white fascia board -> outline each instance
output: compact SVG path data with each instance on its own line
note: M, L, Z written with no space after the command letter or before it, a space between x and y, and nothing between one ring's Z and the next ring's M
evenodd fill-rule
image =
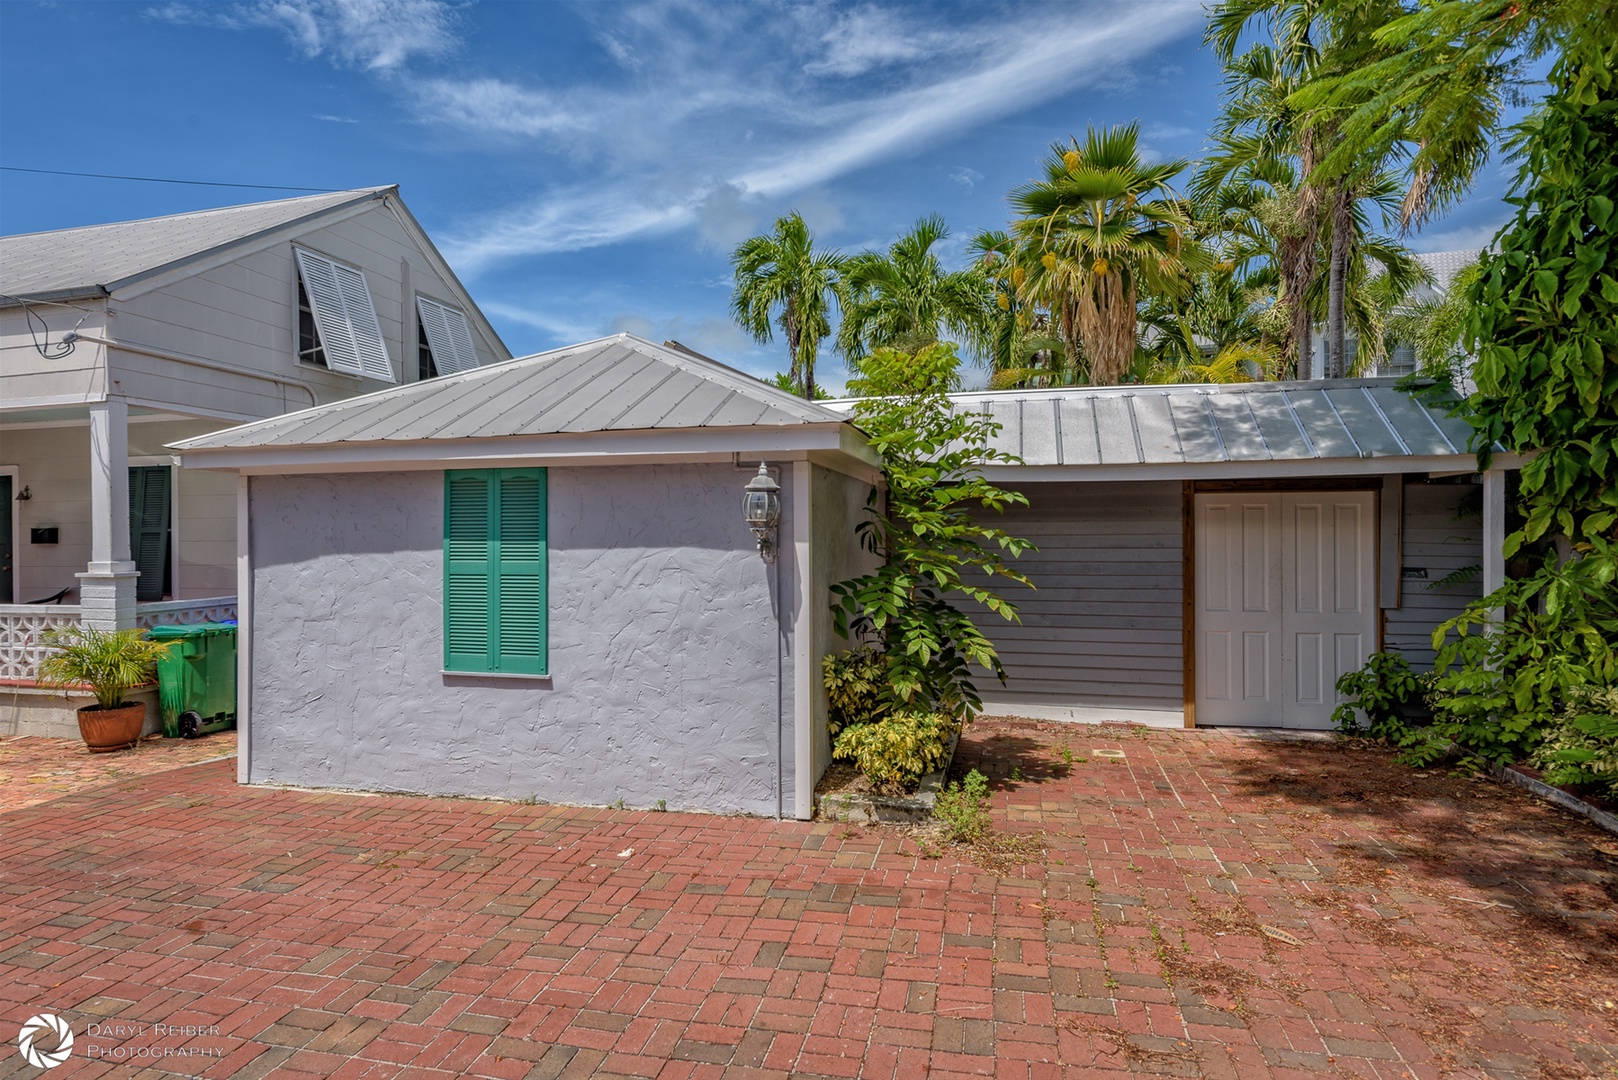
M39 409L51 409L100 403L107 399L107 394L97 395L60 395L10 399L4 401L3 410L6 414Z
M1309 477L1340 477L1439 472L1455 473L1458 462L1469 459L1470 455L1437 455L1229 462L1044 466L984 466L980 472L993 483L1080 482L1186 480L1270 480ZM1495 468L1519 469L1525 459L1515 454L1497 453L1492 459Z
M495 467L494 462L541 464L627 463L631 460L668 460L672 455L696 459L732 460L734 456L779 458L788 455L806 456L809 451L840 451L840 424L781 427L697 428L624 432L588 432L470 439L318 444L283 447L224 447L187 450L181 442L174 445L185 467L238 470L249 473L350 472L480 467Z

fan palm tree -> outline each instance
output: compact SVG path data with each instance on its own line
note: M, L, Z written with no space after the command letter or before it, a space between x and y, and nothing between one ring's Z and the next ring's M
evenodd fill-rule
M852 365L876 348L893 347L912 354L940 340L941 332L947 332L976 345L990 302L984 277L974 268L946 273L933 248L950 235L942 216L930 215L922 218L883 253L866 251L849 259L844 274L848 299L838 337L838 347Z
M814 369L820 342L831 334L831 314L844 295L844 268L847 261L838 251L817 251L810 233L801 215L796 210L777 220L773 233L744 240L730 256L735 281L730 310L737 324L762 345L773 341L773 325L778 325L785 336L790 358L789 378L799 394L812 401L816 395Z
M1045 177L1013 190L1010 200L1018 216L1013 231L1035 259L1026 264L1025 295L1048 308L1072 358L1081 358L1091 382L1105 386L1119 382L1135 358L1138 299L1147 292L1182 293L1190 273L1204 261L1191 236L1191 221L1184 205L1167 186L1188 164L1183 159L1148 165L1139 155L1137 122L1104 130L1088 129L1084 140L1054 145L1044 164Z

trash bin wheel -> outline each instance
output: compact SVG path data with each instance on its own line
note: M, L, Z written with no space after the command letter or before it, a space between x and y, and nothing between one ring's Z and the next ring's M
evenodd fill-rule
M179 730L182 737L186 739L193 739L199 736L203 720L198 712L188 710L180 714L178 720Z

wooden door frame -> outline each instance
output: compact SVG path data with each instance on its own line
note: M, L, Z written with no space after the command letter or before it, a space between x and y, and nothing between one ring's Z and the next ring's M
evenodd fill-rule
M1195 584L1196 553L1195 536L1195 495L1202 493L1223 493L1244 492L1261 493L1365 491L1381 492L1383 485L1382 476L1354 476L1317 478L1279 478L1263 480L1182 480L1182 663L1184 728L1196 728L1196 653ZM1380 610L1381 550L1381 521L1382 501L1380 497L1372 499L1372 537L1374 601L1378 602L1373 652L1382 649L1383 621Z

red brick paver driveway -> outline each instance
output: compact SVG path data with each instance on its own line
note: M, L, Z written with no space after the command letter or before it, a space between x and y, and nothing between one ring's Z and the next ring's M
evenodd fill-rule
M77 1040L69 1064L49 1075L362 1076L870 1076L1609 1077L1618 1058L1614 909L1618 840L1496 784L1401 772L1374 752L1186 733L979 723L963 743L962 759L997 778L996 824L1045 834L1049 863L997 877L953 857L928 858L905 831L700 816L237 788L229 761L174 769L0 815L0 1036L42 1010L69 1018ZM8 1044L0 1048L0 1076L40 1076Z
M92 754L80 740L27 736L0 736L0 814L120 779L127 779L235 753L237 733L232 730L192 740L151 737L129 750Z

